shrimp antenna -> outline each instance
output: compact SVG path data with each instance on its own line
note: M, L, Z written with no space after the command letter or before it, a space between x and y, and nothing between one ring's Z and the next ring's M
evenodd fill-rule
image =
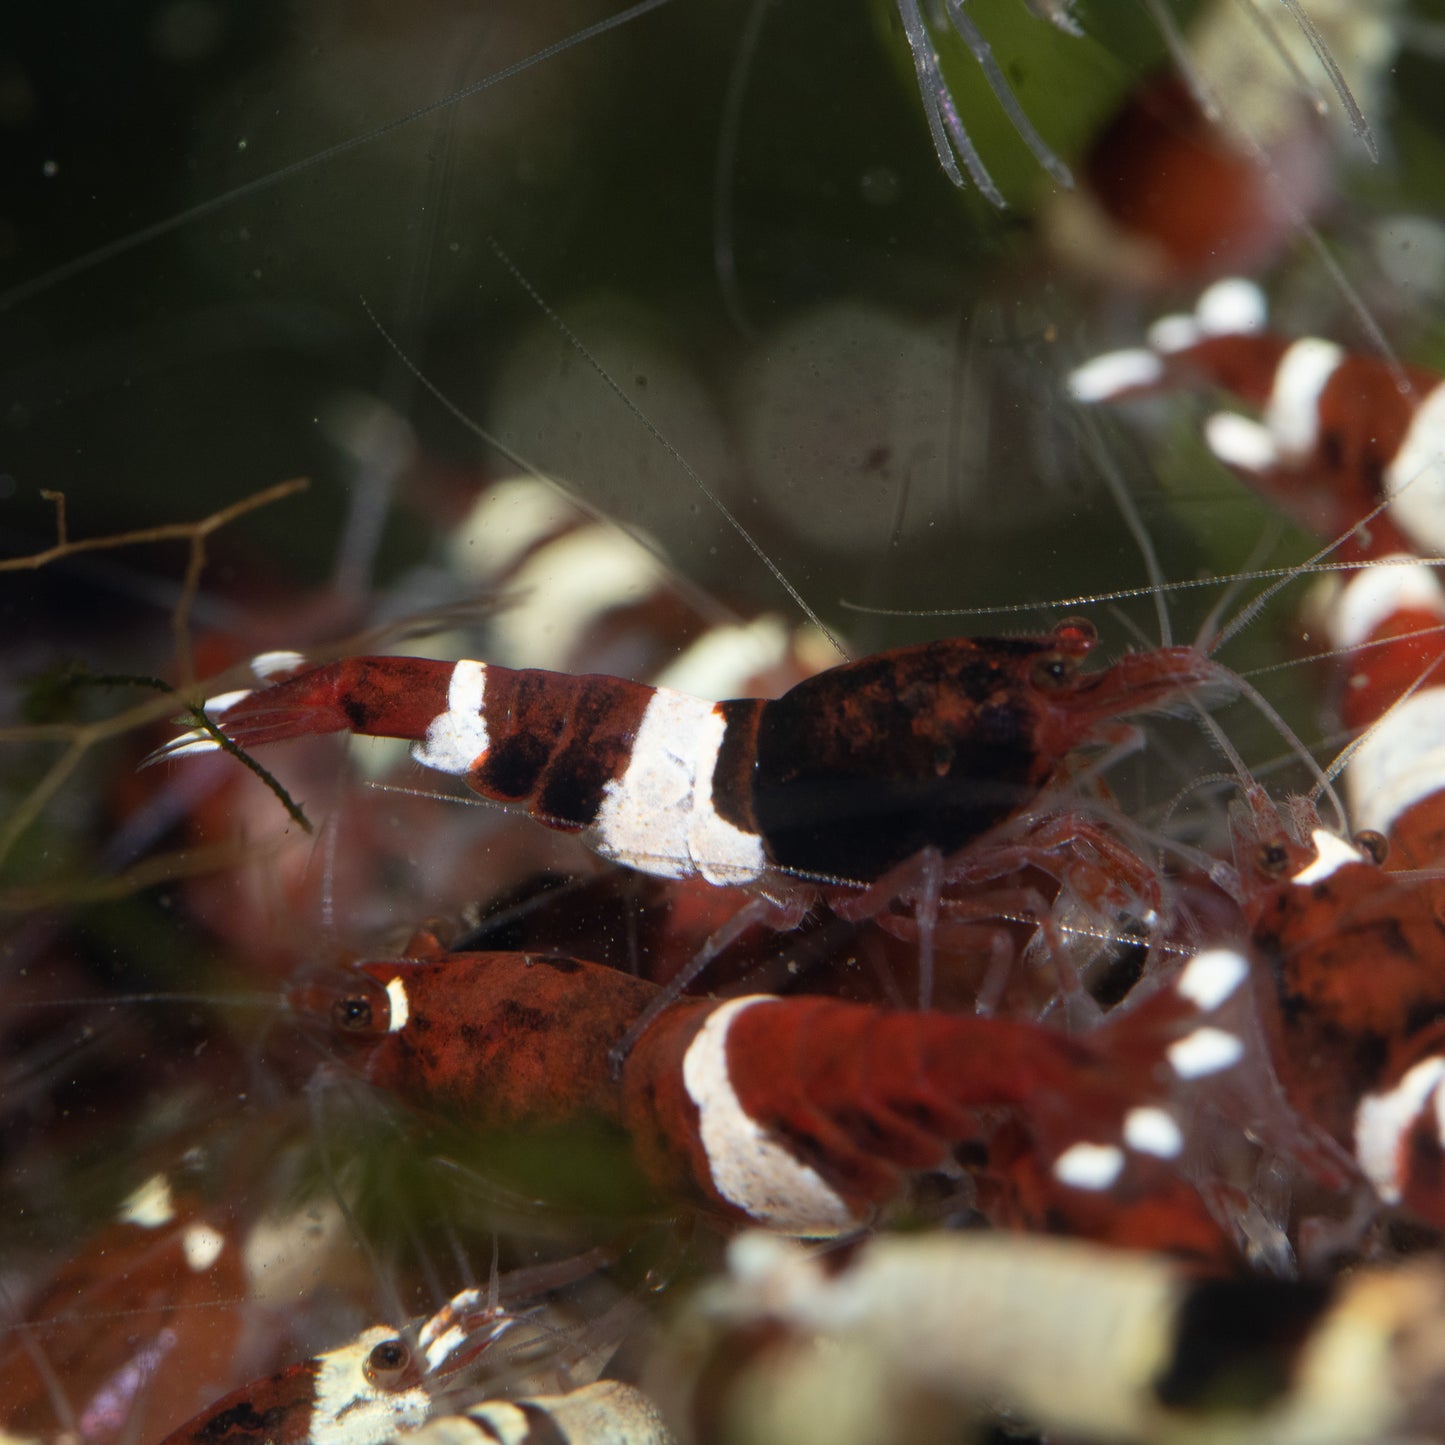
M1337 831L1343 832L1346 826L1347 812L1330 778L1278 711L1251 682L1234 672L1232 677L1241 694L1270 724L1292 752L1304 763L1314 777L1316 795L1327 797L1334 815ZM1213 655L1257 616L1267 601L1302 573L1297 571L1280 577L1259 596L1243 607L1229 623L1224 626L1207 646L1207 653ZM1210 718L1205 720L1224 754L1237 768L1242 779L1248 775L1236 751ZM1351 533L1346 533L1313 555L1304 565L1304 571L1313 572L1317 563L1345 541ZM1206 622L1206 628L1216 615L1212 612ZM1206 634L1201 633L1200 646Z
M806 618L826 639L844 660L850 660L850 654L752 534L687 459L618 383L575 333L545 300L495 239L489 236L488 241L494 253L523 290L565 339L611 390L658 444L662 446L724 520L733 528L784 590Z
M1437 656L1430 662L1381 716L1377 718L1355 738L1348 743L1325 771L1325 776L1331 780L1338 777L1367 739L1379 729L1407 700L1418 692L1432 676L1437 675L1445 660L1445 656ZM1389 638L1382 646L1404 640L1404 636L1423 635L1416 633ZM1363 649L1355 648L1347 651L1357 653Z
M1310 81L1273 24L1253 0L1239 0L1242 6L1302 92L1312 97L1316 111L1322 116L1328 113L1328 104L1316 85Z
M1239 611L1231 621L1224 625L1209 644L1208 650L1213 653L1239 633L1256 618L1265 605L1300 576L1312 574L1320 569L1318 565L1389 508L1405 489L1426 472L1422 471L1395 492L1384 496L1361 518L1310 556L1299 568L1285 571L1267 588ZM1359 563L1341 563L1332 565L1332 570L1358 571Z
M428 393L461 425L514 466L536 481L554 490L581 514L602 525L616 529L646 553L656 565L659 575L704 619L717 624L732 624L738 621L737 614L717 601L677 570L654 539L610 516L561 479L545 472L470 416L424 373L379 318L364 295L359 298L363 309L380 336Z
M839 599L839 606L846 610L870 616L885 616L920 619L1001 616L1092 606L1103 603L1153 597L1158 593L1172 593L1217 588L1225 581L1232 583L1281 579L1287 582L1303 576L1358 571L1360 563L1348 561L1329 562L1317 561L1306 563L1233 572L1226 577L1211 576L1171 580L1061 598L1056 597L968 607L924 608L887 607L861 603L845 598ZM1432 565L1445 565L1445 559L1421 559Z
M1261 531L1260 536L1250 553L1244 570L1228 577L1228 584L1215 604L1206 615L1198 631L1199 640L1216 637L1216 645L1221 645L1223 640L1221 617L1239 595L1245 581L1257 579L1260 569L1258 565L1273 549L1282 534L1281 522L1277 518ZM1280 576L1288 581L1290 569L1282 569Z
M1097 422L1087 410L1078 407L1077 412L1088 442L1111 496L1137 547L1149 578L1149 585L1144 591L1153 596L1159 625L1160 645L1167 646L1172 642L1172 628L1165 600L1166 585L1156 548L1144 525L1143 520L1104 441Z
M1141 0L1153 20L1177 69L1187 85L1191 96L1205 118L1212 124L1217 124L1221 118L1220 108L1212 90L1205 84L1190 54L1182 31L1162 0Z
M1366 148L1373 161L1379 162L1379 150L1370 127L1352 93L1339 66L1317 27L1298 0L1280 0L1307 40L1334 87L1354 131Z
M381 124L364 134L345 139L150 224L48 270L0 294L0 311L12 308L59 284L246 198L264 192L314 168L369 145L447 107L456 105L563 53L662 7L671 0L641 0L627 9L563 38L470 84Z

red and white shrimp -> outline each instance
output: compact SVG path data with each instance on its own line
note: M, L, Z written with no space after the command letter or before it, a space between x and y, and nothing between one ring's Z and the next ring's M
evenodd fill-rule
M1165 316L1150 329L1148 347L1113 352L1093 359L1070 374L1069 389L1076 400L1088 403L1120 400L1178 388L1216 387L1262 413L1259 421L1228 410L1209 417L1203 434L1212 452L1299 523L1331 539L1349 537L1345 555L1367 557L1402 551L1441 555L1445 547L1445 378L1425 368L1398 365L1381 357L1352 352L1321 338L1294 339L1266 331L1265 296L1254 283L1231 278L1204 291L1192 315Z
M1193 317L1166 318L1153 329L1150 348L1104 356L1073 373L1075 397L1090 401L1202 382L1216 384L1263 410L1262 424L1227 412L1212 419L1205 429L1211 447L1299 520L1332 536L1346 536L1345 558L1367 564L1330 582L1313 604L1317 621L1341 659L1340 713L1359 738L1342 759L1351 816L1361 847L1315 828L1308 847L1273 842L1265 850L1267 876L1246 886L1244 903L1257 997L1273 1067L1297 1113L1348 1152L1383 1203L1402 1206L1436 1226L1445 1224L1441 1161L1445 1156L1445 1034L1436 1021L1445 1015L1445 950L1441 941L1437 882L1400 871L1445 863L1445 767L1442 656L1445 593L1420 552L1438 552L1445 540L1439 513L1445 382L1419 369L1400 377L1383 359L1351 355L1321 339L1293 341L1263 332L1263 298L1252 284L1230 280L1206 291Z
M1351 814L1363 852L1331 842L1295 879L1295 883L1249 905L1255 938L1270 960L1274 997L1268 1009L1280 1077L1310 1115L1349 1145L1378 1194L1439 1226L1445 1225L1445 944L1440 925L1442 898L1438 872L1445 860L1445 598L1435 568L1399 554L1332 580L1314 604L1340 659L1339 706L1345 722L1360 735L1341 758ZM1311 1061L1330 1056L1337 1061L1329 1070L1312 1069Z
M1176 1088L1237 1064L1243 1050L1237 1036L1201 1017L1223 1006L1245 980L1237 954L1202 953L1164 990L1082 1038L1025 1022L926 1012L894 1012L828 999L765 996L674 1002L646 1025L616 1079L611 1068L612 1045L648 1010L658 991L642 980L574 958L505 953L441 955L421 940L420 959L364 963L351 985L298 991L296 1004L324 1020L341 1055L368 1081L408 1105L482 1131L540 1129L593 1120L620 1128L640 1172L666 1197L688 1199L721 1216L807 1236L857 1230L899 1195L910 1172L938 1170L961 1145L987 1140L1005 1117L1025 1133L1029 1147L1018 1151L1011 1136L1001 1154L1024 1183L1002 1181L999 1212L1017 1222L1067 1218L1070 1197L1093 1201L1131 1173L1167 1172L1184 1147L1184 1127L1169 1102ZM1230 1249L1197 1201L1177 1219L1175 1246L1226 1258ZM1095 1224L1110 1237L1126 1234L1126 1212L1103 1209Z
M950 854L1031 805L1079 746L1118 739L1117 719L1159 706L1221 679L1221 669L1190 648L1129 655L1097 674L1077 670L1097 642L1092 626L1071 620L1039 638L949 640L910 647L841 665L798 684L779 698L716 702L620 679L394 657L355 658L303 672L261 690L212 699L206 710L226 736L245 748L308 734L338 731L411 739L417 761L462 778L484 797L523 809L549 827L578 834L602 856L666 877L699 876L718 884L761 884L781 873L807 879L872 881L928 846ZM217 749L215 736L198 729L173 740L156 756L174 758Z
M414 964L366 964L367 990L302 1003L329 1011L334 1035L369 1080L405 1101L484 1129L554 1125L585 1116L620 1123L639 1164L654 1185L730 1214L807 1234L856 1228L899 1192L905 1171L935 1169L950 1148L985 1138L989 1157L977 1180L980 1202L995 1221L1034 1227L1052 1217L1084 1236L1210 1252L1212 1226L1167 1170L1150 1169L1142 1142L1130 1153L1130 1117L1141 1141L1154 1120L1173 1143L1155 1153L1177 1160L1185 1144L1164 1089L1244 1065L1210 1090L1211 1105L1333 1192L1367 1184L1380 1202L1445 1225L1445 1197L1435 1165L1445 1097L1445 1004L1435 884L1389 872L1367 853L1318 827L1307 845L1266 837L1246 862L1238 946L1196 954L1161 992L1113 1013L1101 1030L1076 1038L1014 1020L890 1012L821 998L685 1000L656 1011L657 993L645 982L576 960L512 954L453 954ZM1194 1027L1182 1046L1183 1000L1209 1011L1230 1003L1259 1021ZM727 1157L741 1139L749 1169L761 1168L763 1140L777 1172L734 1180ZM636 1031L637 1041L617 1080L608 1065L611 1041ZM977 1110L1010 1110L1006 1122L981 1127ZM711 1090L712 1125L700 1090ZM1095 1095L1100 1068L1111 1082Z
M1168 1063L1161 1065L1156 1062L1152 1069L1146 1068L1142 1063L1122 1072L1119 1088L1127 1091L1111 1101L1107 1110L1100 1104L1096 1105L1090 1092L1081 1090L1079 1097L1055 1099L1051 1091L1046 1098L1041 1081L1029 1085L1037 1094L1038 1118L1036 1123L1029 1117L1034 1105L1028 1100L1015 1104L1005 1102L996 1106L979 1105L979 1109L996 1107L1002 1113L1013 1111L1011 1125L1001 1125L990 1119L982 1122L984 1135L988 1146L988 1157L985 1166L998 1170L1004 1169L1006 1159L1005 1144L1012 1149L1016 1144L1024 1151L1015 1164L1021 1176L1025 1170L1032 1170L1031 1187L1036 1191L1026 1199L1021 1198L1016 1208L1017 1216L1036 1220L1049 1217L1049 1210L1061 1199L1067 1207L1060 1213L1061 1227L1078 1227L1084 1232L1115 1237L1124 1231L1126 1218L1131 1230L1137 1228L1132 1215L1127 1217L1123 1189L1129 1179L1137 1173L1141 1181L1141 1189L1146 1181L1153 1190L1156 1181L1144 1177L1150 1174L1151 1160L1156 1160L1166 1182L1174 1178L1177 1159L1161 1157L1172 1148L1175 1135L1170 1132L1170 1119L1174 1129L1186 1135L1190 1132L1186 1126L1186 1121L1172 1114L1165 1096L1177 1087L1183 1091L1191 1081L1182 1077L1179 1069ZM732 1042L737 1042L737 1050L741 1053L745 1040L744 1020L760 1032L764 1046L769 1041L762 1026L768 1015L781 1013L785 1009L792 1009L792 1017L801 1021L805 1016L804 1004L798 1000L785 1003L748 1002L746 1007L738 1007L734 1004L719 1006L708 1018L717 1018L724 1009L734 1007L724 1042L725 1052L732 1053ZM1066 1060L1073 1057L1064 1043L1031 1043L1026 1050L1020 1050L1025 1054L1027 1067L1037 1075L1053 1077L1062 1074L1062 1065L1056 1070L1047 1062L1059 1054ZM431 1216L400 1208L393 1201L388 1200L391 1221L395 1222L397 1229L408 1228L440 1249L441 1243L432 1225ZM241 430L257 435L281 435L279 430L274 432L245 423L255 420L246 413L246 390L227 383L226 391L237 398L236 405L227 413L233 416ZM694 777L694 785L688 790L691 795L711 799L715 791L716 769L711 775L702 776L701 765L695 761L684 766L683 773ZM646 867L646 859L657 840L646 837L639 839L621 835L624 852L619 854L640 866ZM705 877L712 859L706 855L700 865L695 864L690 851L684 846L680 853L674 846L677 837L664 831L664 840L672 853L672 866L676 867L678 858L685 860L686 866L699 877ZM247 239L246 226L240 224L238 219L238 226L229 231L226 244L256 251L258 255L267 248L266 236L257 231L258 240ZM493 1430L516 1430L518 1426L517 1413L503 1415L504 1407L496 1406L485 1418L479 1414L475 1418ZM912 1026L915 1031L909 1047L914 1046L922 1035L937 1028L941 1036L959 1037L959 1031L941 1026L948 1021L923 1023L920 1019L913 1019ZM519 651L515 657L497 656L496 661L512 667L547 666L547 661L537 654L530 655L525 651ZM436 54L443 56L446 64L462 65L466 61L467 49L466 44L458 45L449 37L449 44ZM1010 1029L990 1029L986 1032L981 1030L969 1036L987 1043L996 1041L1000 1044L1016 1036ZM343 893L340 897L343 915L350 914L347 926L364 929L369 927L370 919L359 919L352 909L352 899ZM494 313L483 315L483 326L474 326L458 313L454 335L460 337L464 330L469 336L485 329ZM845 1031L836 1023L828 1021L841 1016L828 1015L819 1027L825 1038L831 1037L842 1040L846 1036ZM693 1198L703 1194L705 1181L713 1179L710 1171L702 1182L690 1173L684 1183L684 1192L691 1192ZM347 286L345 295L340 297L338 313L333 313L348 318L354 307L354 286ZM1035 573L1040 563L1039 550L1035 545L1035 536L1030 528L1030 548L1024 560ZM1014 843L1026 837L1026 821L1016 812L1011 815L1014 823L1018 825L1007 837ZM276 282L272 273L285 274L286 266L272 267L268 261L265 268L267 275L262 289L269 295ZM1064 794L1073 786L1069 778L1059 773L1049 773L1050 781L1044 785L1046 791L1062 778L1058 792ZM1102 1222L1074 1225L1073 1221L1082 1220L1086 1204L1096 1207ZM62 418L66 424L59 429L63 432L68 427L80 436L81 430L69 425L76 420L72 413L51 409L48 415ZM853 1055L861 1052L856 1048L851 1055L840 1044L834 1061L840 1070L851 1063ZM754 876L745 868L744 873L753 880L748 886L766 887L769 881L777 881L765 870ZM355 1412L358 1423L369 1418L379 1418L384 1426L387 1417L380 1408L373 1417L368 1405L366 1409L358 1407ZM251 145L250 159L264 153L258 147L258 137L250 126L240 128L247 133L246 138ZM756 1057L755 1052L749 1052L752 1075L759 1075L770 1060ZM472 1025L472 1021L449 1016L448 1021L463 1037ZM975 1096L994 1097L1005 1086L995 1077L987 1086L997 1092L993 1095L985 1094L983 1085L975 1086ZM925 1139L933 1152L928 1156L935 1160L946 1152L946 1136L942 1143ZM1106 1051L1107 1036L1097 1041L1084 1040L1085 1052L1091 1054L1093 1050ZM648 1076L654 1079L670 1077L657 1061L655 1052ZM873 1087L873 1076L859 1073L857 1086L869 1097L868 1090ZM684 1045L685 1041L679 1041L678 1047L687 1055L695 1045L695 1040L708 1025L706 1019L699 1022L699 1034L694 1036L694 1044ZM58 398L73 393L74 388L56 386L45 390ZM605 1089L617 1087L599 1071L599 1090L605 1091L598 1097L607 1097ZM1005 1216L1010 1206L1005 1199L991 1204L1000 1218ZM114 459L117 472L125 472L127 460L134 462L134 457L127 459L123 454ZM1081 1065L1080 1069L1068 1074L1066 1079L1076 1081L1081 1077L1081 1069L1092 1081L1092 1072ZM479 890L493 887L496 881L494 875L489 875L477 884ZM736 1085L730 1084L734 1093L741 1097L743 1090L742 1080L745 1076L740 1069ZM822 1177L822 1170L814 1159L804 1155L801 1162L811 1167ZM589 989L582 992L578 1007L586 1007L594 995ZM356 360L353 347L346 346L348 364L354 374ZM557 1429L558 1411L550 1408L542 1412ZM800 1021L795 1027L800 1039L811 1037L812 1025L805 1031ZM507 1029L519 1029L520 1025L515 1017L509 1014L504 1020ZM381 207L381 213L396 215L404 221L399 207ZM1066 1111L1064 1119L1056 1121L1048 1111L1055 1107ZM1119 1023L1120 1034L1115 1037L1122 1038L1125 1028L1125 1019L1135 1017L1131 1014L1121 1016ZM864 1051L862 1056L873 1061L872 1066L882 1071L882 1062ZM302 414L309 418L317 409L307 400ZM159 906L154 911L157 916L171 901L168 896L159 900ZM446 698L447 688L443 686L439 708L444 711L448 710ZM870 1014L869 1030L882 1027L878 1023L879 1015ZM582 827L585 834L590 825L565 818L563 823ZM329 244L329 238L322 234L315 242L324 250ZM842 1142L833 1144L840 1157L852 1158L843 1154L843 1143L847 1142L845 1136ZM1092 740L1107 743L1111 740L1104 734L1095 732ZM444 214L445 206L429 206L429 214ZM690 836L683 824L674 832L682 832L684 845L688 842ZM319 213L327 211L336 214L332 205L311 208ZM270 371L276 371L275 362L268 349L267 365ZM808 254L812 255L815 249L819 249L819 254L826 254L826 241L820 249L809 244ZM1104 726L1109 726L1120 713L1107 713ZM812 1083L816 1076L803 1074L799 1084ZM563 1060L564 1064L575 1067L577 1056L575 1052L570 1058ZM62 155L62 174L69 173L69 161ZM851 867L842 871L842 875L851 878L858 876ZM1021 812L1026 816L1034 805L1024 801ZM702 688L692 689L686 684L675 684L682 690L704 692ZM587 1108L595 1108L606 1117L606 1109L599 1105L588 1103ZM139 941L139 947L150 948L150 940L143 936ZM603 664L583 664L591 670L604 670ZM762 1090L765 1081L755 1077L753 1087ZM842 1197L843 1184L832 1186L835 1195ZM1140 1141L1151 1144L1154 1152L1136 1146ZM771 869L774 861L764 852L764 863ZM251 287L251 271L247 266L245 285ZM317 53L334 54L333 50L322 45ZM559 241L565 241L568 231L556 231ZM426 323L419 318L417 335L421 335ZM66 1175L58 1169L54 1177L58 1181L63 1181ZM374 505L372 515L379 529L380 519ZM481 700L479 695L475 723L481 716ZM501 673L497 672L494 678L488 674L488 686L492 680L501 681ZM683 1015L679 1013L667 1015L670 1020L680 1020ZM995 1062L988 1067L1002 1073L1002 1066ZM206 299L211 304L222 297L208 295ZM142 415L146 410L145 402L136 404ZM901 1172L911 1167L911 1163L896 1166ZM656 388L656 370L650 367L644 368L653 372L653 384ZM901 1022L896 1031L899 1036L906 1033ZM619 666L604 669L627 672L626 668ZM785 1102L775 1107L792 1109L793 1105ZM172 266L171 271L181 274L185 268ZM597 443L590 436L585 444L596 447ZM896 1087L901 1093L906 1086L896 1083L889 1087ZM409 1174L413 1171L397 1168L397 1174ZM502 1001L509 1005L515 1001L509 995ZM269 249L272 255L280 254L273 244ZM169 1100L158 1099L155 1107L160 1107ZM24 486L24 469L17 473ZM660 1024L656 1037L660 1041L663 1036ZM462 763L463 768L469 768L474 759ZM437 156L444 155L443 147L437 146ZM857 852L856 840L850 840L850 846ZM598 253L604 262L607 254L605 250ZM227 134L228 143L235 140L234 134ZM1160 1198L1160 1193L1150 1193L1149 1198ZM1019 1177L1011 1173L1006 1176L1011 1181ZM437 171L438 184L442 184L444 179ZM1018 1183L1016 1188L1022 1196L1023 1185ZM725 866L730 859L725 855L721 861ZM811 1115L804 1114L805 1124L811 1120ZM347 379L354 385L355 377L353 373ZM678 1022L672 1026L681 1031L682 1025ZM524 995L518 1002L518 1007L526 1001ZM229 271L237 269L226 265L223 270ZM293 396L301 396L295 389L291 388ZM1131 1118L1134 1140L1130 1139ZM1058 758L1050 758L1051 765L1058 762ZM127 938L133 937L133 931L127 930ZM1193 1033L1200 1033L1200 1027L1193 1027ZM418 1006L416 1012L420 1017L423 1010ZM493 654L484 651L481 656L488 657ZM760 838L763 832L760 828L755 831ZM563 187L570 194L576 189ZM645 268L647 264L645 257L640 264ZM893 1165L893 1160L885 1160L884 1164ZM1112 1181L1104 1188L1101 1181ZM213 309L208 309L207 315L215 314ZM795 1143L796 1139L789 1137L788 1143ZM456 351L465 344L459 341ZM350 1414L350 1397L346 1402ZM228 124L228 132L236 130ZM22 263L25 253L22 247L21 255ZM475 278L470 272L466 280ZM548 1056L556 1064L556 1056ZM307 375L312 373L308 362ZM702 1018L700 1005L697 1017ZM686 1078L682 1086L686 1093ZM866 1156L866 1150L856 1151ZM1122 1166L1120 1162L1120 1154L1124 1156ZM633 87L641 91L647 87ZM722 1031L723 1027L720 1023L717 1031ZM535 1072L542 1072L539 1064ZM1069 765L1066 761L1064 767L1066 772ZM503 327L497 326L494 330L500 331ZM918 1152L924 1152L921 1143ZM838 1137L830 1135L830 1141ZM882 1172L874 1168L874 1174ZM128 470L135 471L133 464ZM454 52L454 56L443 52ZM865 1167L859 1163L860 1171ZM245 569L238 569L243 575ZM731 1074L725 1076L731 1081ZM1154 1108L1160 1112L1151 1113ZM368 289L373 289L368 281ZM903 1124L910 1122L904 1118ZM1039 797L1036 791L1032 796ZM1056 1173L1061 1167L1062 1173Z

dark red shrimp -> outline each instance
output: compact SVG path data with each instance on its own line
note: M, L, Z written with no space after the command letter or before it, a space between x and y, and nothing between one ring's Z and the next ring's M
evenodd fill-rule
M1055 197L1044 219L1053 248L1079 268L1138 290L1203 281L1226 273L1260 270L1297 235L1300 214L1316 206L1326 193L1330 157L1326 129L1302 91L1281 99L1289 118L1266 156L1204 113L1189 82L1175 70L1152 77L1132 93L1091 145L1083 164L1080 190ZM1289 195L1274 167L1285 170Z
M1244 981L1235 955L1199 955L1170 987L1083 1038L1024 1022L925 1012L894 1012L829 999L756 995L720 1001L683 998L645 1027L615 1080L609 1063L613 1044L658 997L654 985L575 958L495 953L437 955L421 960L364 963L352 985L298 996L303 1010L325 1014L338 1049L367 1080L411 1106L484 1131L534 1129L592 1120L619 1127L641 1172L667 1197L689 1199L718 1214L799 1234L826 1235L855 1229L900 1194L908 1173L941 1168L959 1145L986 1140L1002 1116L1015 1120L1028 1135L1031 1157L1020 1166L1060 1218L1070 1195L1092 1196L1113 1188L1136 1155L1165 1164L1183 1149L1183 1131L1167 1103L1174 1084L1233 1066L1242 1053L1237 1038L1198 1022Z
M1264 274L1298 239L1314 214L1332 199L1338 160L1376 148L1371 132L1388 110L1380 91L1402 37L1388 4L1327 0L1293 12L1296 24L1271 25L1263 42L1263 8L1230 0L1208 0L1190 10L1188 22L1170 41L1171 64L1143 77L1091 140L1078 166L1080 186L1049 198L1042 211L1043 232L1058 256L1078 270L1132 291L1198 285L1226 274ZM1312 82L1327 78L1337 94L1328 104Z

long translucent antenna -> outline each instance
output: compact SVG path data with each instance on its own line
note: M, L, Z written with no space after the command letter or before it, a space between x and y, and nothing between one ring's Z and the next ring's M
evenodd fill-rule
M1150 581L1145 591L1153 595L1159 627L1160 644L1166 646L1172 642L1172 628L1165 601L1166 594L1165 581L1157 551L1140 514L1106 445L1094 416L1087 409L1078 408L1079 419L1111 496L1138 549Z
M938 608L913 608L876 606L841 598L838 604L846 610L865 615L920 619L1000 616L1092 606L1102 603L1151 597L1157 592L1169 593L1218 588L1225 584L1276 579L1293 580L1302 576L1357 571L1362 564L1354 561L1338 562L1320 561L1330 549L1324 549L1314 560L1296 565L1254 569L1218 576L1171 580L1073 596L1026 600L981 606ZM1413 558L1383 560L1372 565L1416 565L1445 566L1445 559Z
M1187 85L1191 96L1205 118L1212 123L1218 123L1221 118L1220 108L1212 91L1204 82L1189 52L1187 42L1177 22L1162 0L1143 0L1143 4L1153 20L1177 69Z
M1209 644L1207 640L1220 634L1221 623L1220 619L1239 595L1244 581L1250 580L1250 574L1259 570L1258 565L1278 541L1282 531L1281 523L1276 519L1264 529L1251 552L1244 572L1228 579L1224 591L1206 615L1198 630L1195 644L1205 649Z
M700 616L714 623L729 624L738 622L738 615L680 574L655 540L626 526L594 504L560 478L546 473L468 414L439 388L416 364L374 312L366 297L362 295L360 302L369 319L381 337L434 400L466 429L520 471L557 492L582 514L594 521L620 531L653 559L659 573Z
M411 453L406 445L361 446L347 445L349 464L346 511L333 567L332 587L339 595L365 601L372 586L375 564L400 478ZM457 109L453 107L435 117L429 163L411 180L416 192L409 199L410 209L422 219L416 227L409 228L397 269L399 280L396 313L408 318L404 325L408 352L420 345L418 318L423 314L431 277L440 221L445 212L445 198L455 181ZM380 403L406 415L413 375L394 366L380 386ZM450 61L447 88L450 93L460 88L481 54L485 41L481 36Z
M1325 779L1332 780L1339 776L1354 755L1370 736L1383 727L1387 719L1399 709L1433 677L1437 675L1445 661L1445 656L1437 656L1429 662L1398 698L1393 701L1388 709L1342 750L1324 772ZM1383 640L1382 645L1396 644L1407 637L1420 634L1406 634ZM1346 649L1351 652L1357 652L1361 649Z
M1437 623L1430 626L1349 644L1344 644L1319 651L1312 651L1304 661L1312 664L1344 658L1358 658L1383 648L1391 648L1405 642L1441 637L1445 632L1445 623ZM1301 659L1288 658L1284 660L1252 668L1242 675L1252 679L1297 668L1301 665ZM1402 560L1401 565L1419 565L1415 558ZM1382 564L1370 563L1371 568ZM1366 570L1362 567L1355 570Z
M1327 113L1328 105L1321 91L1305 74L1289 48L1284 42L1275 26L1268 18L1255 0L1237 0L1302 92L1312 97L1315 110L1322 116Z
M1286 573L1239 611L1231 621L1224 626L1208 646L1211 652L1216 651L1246 627L1270 600L1299 576L1313 572L1318 564L1337 550L1361 528L1366 527L1393 504L1395 499L1406 487L1402 487L1397 492L1385 496L1367 513L1338 536L1328 542L1306 560L1298 570ZM1361 563L1339 564L1340 570L1357 570Z
M686 458L627 393L534 287L493 237L488 237L491 248L519 285L571 346L588 364L659 445L663 447L717 512L737 533L784 590L809 622L823 635L844 660L851 655L752 534Z
M0 294L0 310L10 309L59 284L246 198L269 190L292 178L373 143L447 107L461 103L571 49L642 17L671 0L641 0L627 9L572 34L458 90L397 117L361 135L348 138L146 226L51 269Z

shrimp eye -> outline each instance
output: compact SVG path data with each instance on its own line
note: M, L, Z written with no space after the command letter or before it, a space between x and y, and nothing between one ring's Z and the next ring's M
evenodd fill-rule
M1287 870L1290 860L1289 850L1282 842L1268 842L1260 845L1256 854L1256 865L1262 873L1268 876L1279 876Z
M330 1017L332 1027L337 1033L355 1036L372 1036L387 1033L391 1022L390 998L381 988L367 981L360 989L339 995L331 1004Z
M1040 656L1033 661L1030 673L1032 684L1043 692L1056 691L1067 685L1072 679L1077 667L1077 659L1055 653L1048 653Z
M371 1351L362 1370L368 1382L380 1389L391 1389L396 1387L406 1375L411 1363L411 1351L401 1339L389 1339L378 1343Z
M1389 844L1386 836L1376 830L1366 829L1353 834L1353 843L1373 864L1382 865L1389 855Z

